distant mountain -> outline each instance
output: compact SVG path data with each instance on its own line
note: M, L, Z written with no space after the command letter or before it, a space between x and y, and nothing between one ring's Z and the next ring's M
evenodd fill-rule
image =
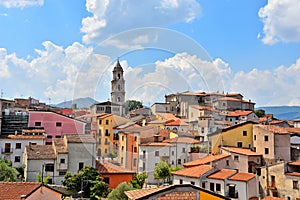
M283 120L289 120L300 119L300 106L264 106L266 107L262 107L256 108L256 110L260 109L265 110L266 113L269 114L273 114L275 118Z
M93 104L98 103L97 101L92 98L88 97L84 98L80 98L76 99L63 102L60 103L53 106L64 108L72 108L70 107L74 104L76 104L77 108L88 108Z

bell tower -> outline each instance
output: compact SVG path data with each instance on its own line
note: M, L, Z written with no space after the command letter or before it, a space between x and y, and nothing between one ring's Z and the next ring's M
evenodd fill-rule
M116 64L114 68L113 69L113 78L111 82L111 102L122 106L122 113L124 116L125 112L125 81L123 75L123 69L120 64L119 59L118 59Z

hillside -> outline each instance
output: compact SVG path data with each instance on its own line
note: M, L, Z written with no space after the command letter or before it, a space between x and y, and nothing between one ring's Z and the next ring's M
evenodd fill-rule
M92 98L88 97L84 98L80 98L76 99L63 102L59 103L53 106L64 108L72 108L70 107L74 104L76 104L77 108L90 108L91 105L99 102L97 102L97 101Z
M256 108L256 110L260 109L265 110L266 113L273 114L275 118L285 120L289 120L300 119L300 106L264 106L266 107L262 107Z

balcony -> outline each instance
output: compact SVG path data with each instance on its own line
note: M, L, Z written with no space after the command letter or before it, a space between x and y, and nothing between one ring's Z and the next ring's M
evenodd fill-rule
M9 154L13 153L13 149L11 148L3 148L2 150L1 148L1 153L4 154Z

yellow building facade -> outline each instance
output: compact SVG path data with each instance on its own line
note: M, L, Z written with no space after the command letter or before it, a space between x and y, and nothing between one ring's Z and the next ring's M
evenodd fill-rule
M213 133L209 135L208 136L209 143L210 147L210 150L212 154L218 154L220 151L220 146L228 146L244 148L253 148L253 126L254 122L246 122L232 126L228 128L224 129L219 132Z

